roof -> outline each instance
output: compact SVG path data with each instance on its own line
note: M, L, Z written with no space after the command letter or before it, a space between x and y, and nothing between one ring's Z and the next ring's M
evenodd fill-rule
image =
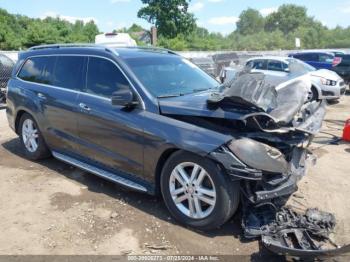
M318 53L324 54L335 55L330 51L322 51L312 50L308 51L306 50L304 51L300 51L292 53L289 55L302 54L320 54Z
M47 45L35 46L20 54L27 56L28 54L32 55L55 54L83 54L88 55L94 54L92 55L113 54L119 56L123 58L128 58L144 56L150 56L150 54L157 55L162 55L166 54L171 55L177 55L175 52L165 49L153 47L124 47L110 48L103 45L89 44L55 44L51 45Z

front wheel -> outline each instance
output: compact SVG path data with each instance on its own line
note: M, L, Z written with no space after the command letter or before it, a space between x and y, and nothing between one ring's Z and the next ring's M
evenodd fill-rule
M180 222L192 227L203 230L213 229L221 226L231 217L238 207L239 201L239 184L235 182L230 181L215 163L210 160L187 152L179 151L169 158L164 167L161 176L161 188L163 197L166 205L173 217Z

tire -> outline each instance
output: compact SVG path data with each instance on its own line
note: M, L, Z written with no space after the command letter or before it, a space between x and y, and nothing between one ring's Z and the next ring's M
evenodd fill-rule
M311 97L311 101L319 100L318 99L318 93L315 87L312 87L311 90L312 96Z
M212 161L194 154L182 151L178 151L172 155L166 162L161 173L161 190L163 198L168 209L174 218L181 223L200 230L209 230L217 228L223 225L236 212L240 199L240 191L238 182L233 182L220 170L219 166ZM180 168L186 172L188 179L197 164L197 179L192 182L197 184L193 187L189 181L189 187L183 186L175 177L179 177L184 181L175 168ZM171 192L179 192L187 189L187 193L172 194ZM194 208L192 214L190 210L190 200L193 204ZM174 199L182 199L186 199L176 204ZM206 200L210 199L210 204L202 201L204 196ZM198 186L200 182L200 177L203 178L200 186ZM200 208L198 208L198 198ZM196 212L200 210L203 212Z
M19 128L20 141L26 157L31 160L38 160L47 158L51 155L49 150L40 131L36 122L32 116L26 113L24 113L20 119ZM34 140L36 141L37 147L34 147L33 144L29 143L31 145L26 145L25 141L29 141L27 137L30 136L25 134L28 134L28 128L31 122L32 124L33 132L36 136Z

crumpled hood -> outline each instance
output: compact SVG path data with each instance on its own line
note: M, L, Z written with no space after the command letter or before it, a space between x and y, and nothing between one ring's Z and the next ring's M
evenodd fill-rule
M160 110L162 114L171 115L197 116L206 117L216 118L237 119L241 119L245 115L251 112L249 109L245 109L231 108L231 110L224 109L220 107L212 108L208 105L207 101L213 92L214 91L207 91L205 92L197 93L176 97L163 98L159 99L159 104Z
M262 130L270 132L274 130L267 131L264 127L268 125L268 119L274 123L274 129L283 128L288 128L279 131L287 133L290 128L300 130L309 133L317 133L321 127L325 112L325 103L313 102L314 103L307 102L307 95L311 82L308 75L287 81L275 87L268 84L264 84L264 75L255 73L241 76L225 89L220 91L209 90L204 92L184 95L176 97L160 98L159 105L161 114L177 117L182 116L188 116L247 121L252 118L254 122L259 122L258 118L265 118L259 125Z
M319 69L321 70L314 71L310 73L311 76L320 77L331 80L336 81L338 81L341 77L335 72L330 70L324 69Z

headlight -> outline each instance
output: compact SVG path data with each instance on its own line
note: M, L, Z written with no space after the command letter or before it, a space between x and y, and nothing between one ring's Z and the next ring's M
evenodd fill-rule
M321 82L323 85L334 86L337 84L337 81L331 80L324 78L320 78L321 80Z
M277 149L262 143L246 138L241 139L232 140L228 146L231 151L243 162L249 166L256 169L270 172L275 173L286 173L288 170L288 164L283 154Z

